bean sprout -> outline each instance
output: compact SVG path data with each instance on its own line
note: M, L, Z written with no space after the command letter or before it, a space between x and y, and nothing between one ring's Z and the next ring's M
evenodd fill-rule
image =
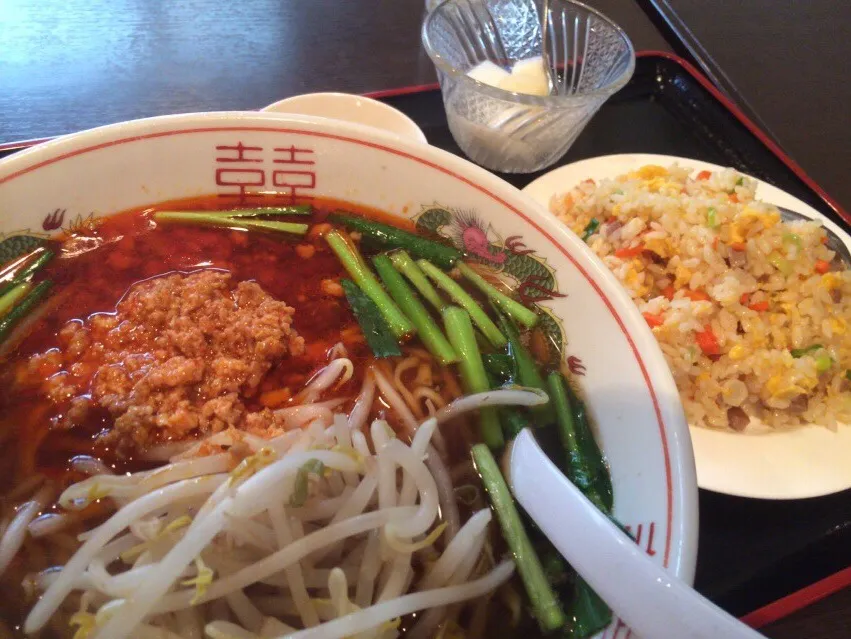
M36 633L49 624L72 592L80 595L92 639L135 637L274 637L290 635L298 639L360 636L385 639L396 636L394 619L424 610L412 637L427 637L456 605L491 593L511 576L515 566L508 560L479 578L491 512L481 509L461 527L452 479L433 444L439 423L482 406L506 404L533 406L547 401L543 393L516 389L493 391L456 400L420 424L385 373L372 367L350 414L337 413L341 399L292 406L276 411L277 419L296 428L265 437L229 429L193 445L156 470L114 476L95 459L78 458L75 468L91 476L67 488L57 500L66 511L35 518L55 497L49 482L17 511L0 539L0 571L8 565L29 535L52 539L71 522L85 523L75 512L98 499L111 498L118 509L101 524L78 536L81 543L61 569L42 572L29 581L43 592L24 623L25 633ZM339 356L314 377L304 398L315 399L334 384L351 377L351 361ZM407 444L380 418L365 427L377 389L396 413L411 436ZM419 552L429 552L426 573L417 579ZM430 372L419 367L416 376L427 378Z

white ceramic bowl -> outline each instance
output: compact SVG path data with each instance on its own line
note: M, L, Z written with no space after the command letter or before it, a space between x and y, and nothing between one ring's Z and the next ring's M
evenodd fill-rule
M298 95L278 101L262 109L260 111L279 113L315 116L371 126L417 142L427 143L425 135L416 123L402 112L382 102L364 96L334 92L323 92Z
M567 339L565 356L579 373L591 416L598 426L602 447L611 465L615 496L614 514L657 561L685 581L693 581L697 546L697 495L693 457L687 427L673 379L646 323L608 270L581 241L539 206L507 183L463 159L434 148L381 133L371 128L323 119L260 113L209 113L172 116L123 123L64 137L0 161L1 240L23 234L46 236L55 232L56 210L64 211L63 227L82 219L179 198L219 193L227 202L242 189L330 197L367 205L410 218L444 219L441 230L462 243L467 251L484 255L508 277L539 276L534 285L551 287L553 298L540 304L559 318ZM239 157L259 162L227 161Z

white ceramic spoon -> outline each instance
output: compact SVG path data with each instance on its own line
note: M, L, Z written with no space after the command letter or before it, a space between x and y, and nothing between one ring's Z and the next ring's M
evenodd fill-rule
M648 639L756 639L764 637L719 608L655 563L623 532L604 515L578 490L546 456L529 429L523 429L505 454L503 469L514 496L563 556L636 635Z

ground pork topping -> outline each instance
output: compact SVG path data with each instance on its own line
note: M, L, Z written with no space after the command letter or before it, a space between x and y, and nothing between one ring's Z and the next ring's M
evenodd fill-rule
M159 441L183 438L189 434L205 434L243 425L248 413L242 399L254 395L265 373L287 354L301 354L304 342L291 327L294 309L271 297L255 282L241 282L234 287L228 273L207 270L187 275L175 274L149 280L133 286L118 305L115 314L97 314L84 323L72 322L59 335L66 345L63 353L64 369L69 372L81 356L88 363L96 362L89 388L76 387L79 394L89 393L91 402L107 410L115 421L107 440L121 448L139 447ZM86 402L80 402L65 415L68 427L84 417ZM58 372L56 380L67 377Z

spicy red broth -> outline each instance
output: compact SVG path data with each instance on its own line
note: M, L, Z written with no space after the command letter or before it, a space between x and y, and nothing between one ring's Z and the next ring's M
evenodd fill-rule
M82 425L67 430L55 427L69 405L46 403L41 385L27 382L52 373L49 363L40 364L42 370L27 371L29 357L60 347L61 329L73 320L83 320L99 313L114 313L118 301L136 283L172 272L188 273L202 269L219 269L231 273L233 281L256 281L269 295L296 308L292 326L305 340L304 354L287 357L265 375L258 396L249 400L249 408L259 408L266 404L279 405L287 399L279 393L263 393L288 387L295 394L326 359L327 350L342 340L355 364L371 356L337 281L346 274L314 226L308 235L301 237L175 224L156 224L151 217L153 210L211 210L223 207L221 198L207 197L165 203L153 209L134 210L103 218L89 228L78 229L65 238L61 254L44 269L42 277L55 281L52 307L36 323L4 365L4 383L0 391L0 425L17 432L14 468L7 463L0 471L4 478L22 477L38 471L53 476L64 474L71 456L93 453L121 471L143 464L131 456L116 456L98 442L98 436L109 428L111 420L104 410L92 410ZM314 221L340 205L331 200L314 203ZM343 394L357 390L364 366L355 366L356 375L339 391ZM360 207L357 213L387 219L387 214ZM92 368L79 373L90 376Z

